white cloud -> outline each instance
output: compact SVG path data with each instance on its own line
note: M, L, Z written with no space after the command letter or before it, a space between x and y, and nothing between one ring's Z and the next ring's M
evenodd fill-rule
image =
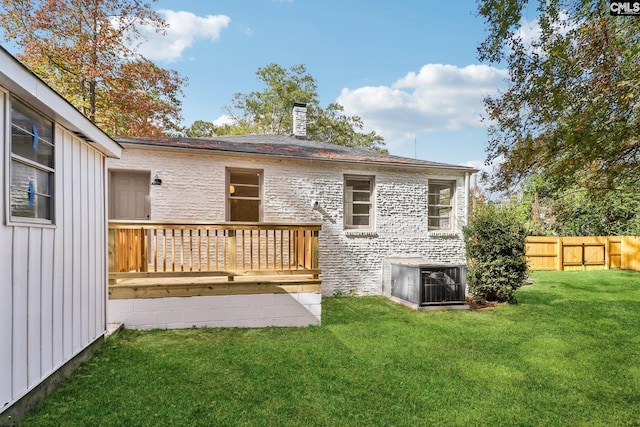
M222 115L212 121L213 124L217 126L230 125L234 124L235 122L231 116L227 115Z
M522 40L523 44L531 48L532 44L540 39L541 33L541 29L537 18L531 21L527 20L526 18L522 18L520 22L520 26L517 32L518 37Z
M488 95L495 94L498 89L506 87L507 70L484 65L471 65L461 68L453 65L435 64L427 64L422 67L418 73L410 72L389 86L370 86L353 89L344 88L336 101L344 106L346 114L361 116L368 132L374 130L384 138L390 148L412 143L417 133L443 131L452 131L483 127L480 118L484 111L483 99Z
M190 48L196 39L204 39L214 42L219 40L221 32L228 27L231 20L227 15L208 15L202 18L190 12L165 10L157 11L165 20L168 25L165 35L158 34L150 27L141 27L142 33L146 40L139 46L138 51L148 59L169 62L178 60L186 49Z

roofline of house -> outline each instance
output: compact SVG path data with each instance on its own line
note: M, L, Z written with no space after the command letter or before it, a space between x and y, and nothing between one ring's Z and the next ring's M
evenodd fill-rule
M436 163L432 164L402 163L398 162L358 160L308 157L300 156L278 154L260 153L256 153L240 151L213 149L190 147L179 147L168 145L163 145L149 144L142 142L129 142L121 141L120 143L125 149L129 148L144 149L179 151L188 151L199 152L206 151L228 156L267 157L277 159L285 159L301 161L311 161L335 163L358 164L363 164L399 168L442 170L454 171L472 174L479 172L479 170L472 167Z
M0 69L0 84L23 101L63 126L80 138L93 146L108 157L119 158L123 147L81 113L74 106L21 63L0 44L0 61L3 65Z

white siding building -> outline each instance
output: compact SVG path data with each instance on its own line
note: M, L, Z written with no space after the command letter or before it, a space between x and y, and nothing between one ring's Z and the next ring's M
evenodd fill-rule
M107 260L106 250L107 208L106 196L107 180L106 157L119 157L122 148L2 48L0 48L0 142L2 162L0 177L1 198L0 249L0 425L11 424L25 411L31 408L60 377L87 356L104 336L106 327Z

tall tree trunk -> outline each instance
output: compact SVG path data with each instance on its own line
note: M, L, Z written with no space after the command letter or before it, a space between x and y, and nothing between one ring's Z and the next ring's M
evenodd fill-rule
M95 116L96 110L96 84L95 80L91 80L89 83L89 97L90 105L88 117L92 123L96 122Z

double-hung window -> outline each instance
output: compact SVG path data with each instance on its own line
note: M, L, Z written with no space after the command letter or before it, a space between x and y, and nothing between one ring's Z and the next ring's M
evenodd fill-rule
M344 185L344 223L345 229L359 229L372 230L374 226L374 177L349 176L345 176Z
M24 222L53 223L53 210L54 196L53 192L55 167L54 158L54 123L12 96L11 101L11 139L10 170L10 215L11 221Z
M263 174L261 170L241 169L227 169L227 221L256 222L261 221L262 215L262 178Z
M445 181L439 180L429 180L428 185L428 229L435 231L452 231L454 227L454 207L456 180Z

